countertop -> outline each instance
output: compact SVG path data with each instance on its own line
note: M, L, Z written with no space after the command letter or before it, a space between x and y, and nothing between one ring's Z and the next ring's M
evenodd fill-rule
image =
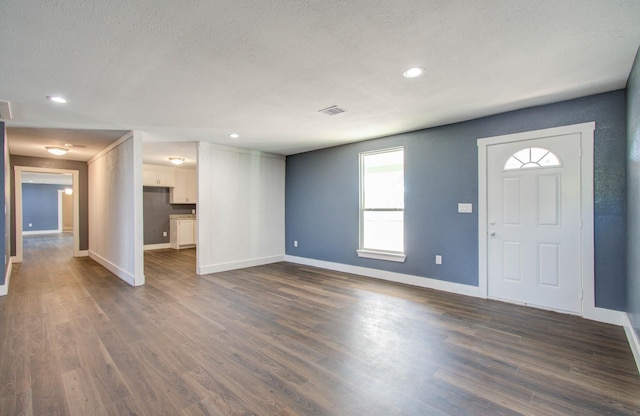
M196 215L194 214L172 214L174 215L170 215L170 219L196 219Z

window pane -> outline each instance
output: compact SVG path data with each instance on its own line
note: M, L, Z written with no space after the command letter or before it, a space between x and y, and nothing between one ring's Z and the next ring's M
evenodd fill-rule
M363 183L364 199L363 204L363 208L404 208L404 167L403 169L404 155L403 150L396 151L366 155L363 158L363 170L364 174Z
M404 252L403 221L404 215L402 211L363 211L363 248L376 250L400 252Z

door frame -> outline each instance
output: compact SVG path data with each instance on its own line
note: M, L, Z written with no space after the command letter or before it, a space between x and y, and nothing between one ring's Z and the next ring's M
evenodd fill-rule
M21 166L15 166L14 182L15 196L15 216L16 220L15 225L16 254L13 260L14 264L23 262L23 232L22 227L23 223L22 196L22 172L55 173L68 174L72 174L73 204L73 257L80 257L79 240L79 198L78 194L79 190L78 182L79 178L79 171L75 170L48 168Z
M487 162L488 150L490 146L516 142L523 142L542 138L574 134L580 134L581 151L580 168L581 199L580 203L582 216L581 221L581 264L582 296L581 303L582 317L600 320L607 320L605 315L607 310L595 307L594 252L594 186L593 175L594 171L593 156L593 150L595 122L584 123L478 139L478 176L479 180L478 207L479 284L479 289L482 296L488 298L488 204Z

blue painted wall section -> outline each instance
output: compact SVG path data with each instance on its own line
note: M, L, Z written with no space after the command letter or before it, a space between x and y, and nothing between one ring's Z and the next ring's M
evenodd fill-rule
M558 103L520 110L469 121L289 156L287 160L286 185L286 254L431 278L469 285L478 286L478 152L476 139L480 138L595 121L595 232L596 306L619 310L625 310L625 215L624 208L625 186L625 92L621 90ZM358 192L359 185L358 158L359 152L399 146L405 146L405 238L407 259L405 263L394 263L357 257L358 239ZM473 202L473 214L459 214L456 207L459 202ZM443 255L443 265L435 265L435 254ZM293 247L293 240L300 242L298 248Z
M628 226L627 231L627 310L630 322L640 338L640 49L638 50L627 85L627 220Z
M8 172L9 166L9 159L8 146L6 140L5 123L0 121L0 140L3 150L3 156L0 160L1 165L0 170L0 183L3 187L2 193L5 197L5 207L8 201L9 182L8 184L9 176ZM3 219L0 223L0 235L3 236L0 242L0 252L4 253L4 266L2 275L0 277L0 284L4 285L7 268L8 267L9 251L10 247L8 243L9 239L9 234L8 221L10 217L8 209Z
M58 190L64 189L70 186L46 184L22 183L23 211L23 231L37 231L58 230ZM31 228L28 224L32 224Z

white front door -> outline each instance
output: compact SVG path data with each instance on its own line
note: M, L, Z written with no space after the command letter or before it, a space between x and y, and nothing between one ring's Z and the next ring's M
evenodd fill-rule
M581 313L582 279L581 238L581 135L577 133L487 146L487 273L488 297L573 313Z

